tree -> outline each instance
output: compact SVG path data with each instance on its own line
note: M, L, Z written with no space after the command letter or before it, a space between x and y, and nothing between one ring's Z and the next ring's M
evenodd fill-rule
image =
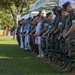
M15 25L18 25L18 18L25 13L28 13L29 12L29 8L30 4L31 4L36 0L0 0L0 10L10 15L12 15L12 19L13 19Z
M7 26L8 26L12 28L14 24L13 19L12 21L11 15L8 14L0 11L0 28L2 29Z

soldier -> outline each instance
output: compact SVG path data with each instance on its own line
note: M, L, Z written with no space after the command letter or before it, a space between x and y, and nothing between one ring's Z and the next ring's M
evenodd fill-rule
M59 61L59 65L57 67L63 66L61 67L63 67L63 68L67 66L62 63L64 62L67 55L65 54L67 54L67 50L65 50L65 39L63 37L63 31L65 27L66 23L66 19L68 19L68 13L63 9L61 9L61 15L62 21L61 19L62 25L62 27L60 31L60 37L59 35L58 39L60 42L60 59L57 61ZM62 65L62 64L63 64L64 65Z
M24 44L23 37L23 27L24 23L23 25L24 19L22 19L20 23L20 31L19 32L20 36L19 34L20 38L20 48L24 48Z
M71 70L71 68L75 66L75 65L71 65L74 63L75 63L74 58L75 60L75 8L74 10L70 2L67 2L63 4L63 7L65 11L69 13L68 17L69 15L69 18L67 20L67 24L65 25L65 29L63 33L63 37L67 40L66 41L67 46L66 46L68 50L68 54L69 58L67 68L63 70L65 71L68 72L72 71ZM75 71L75 70L74 69L74 71Z
M58 6L55 6L53 10L53 11L56 16L53 22L53 26L51 32L50 33L53 40L52 41L53 45L51 46L53 46L52 49L53 47L52 52L52 60L53 58L52 64L53 62L56 63L59 57L60 51L59 46L60 48L60 41L58 40L58 36L59 36L61 28L62 28L62 24L60 14L60 9L62 9Z
M20 21L18 21L18 25L19 23L16 34L17 36L17 40L19 47L20 45L20 35L19 37L20 29Z
M51 48L50 44L51 46L50 41L50 37L48 33L49 33L52 27L53 18L53 14L50 12L51 13L47 13L46 19L47 18L45 25L47 25L47 29L45 33L43 35L44 38L46 38L45 41L46 39L46 44L45 55L45 59L48 60L48 58L49 50L48 50L50 46ZM48 61L46 62L50 63Z
M37 21L37 20L39 16L39 15L35 16L34 16L31 27L31 31L30 29L29 33L31 36L31 44L33 45L31 45L33 53L37 53L37 54L39 53L35 50L37 50L35 46L35 37L34 36L35 32L35 28L38 22Z

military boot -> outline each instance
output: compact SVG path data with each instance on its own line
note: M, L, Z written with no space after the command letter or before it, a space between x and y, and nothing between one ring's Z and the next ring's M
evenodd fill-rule
M72 73L71 71L70 75L75 75L75 68L73 68Z
M62 62L62 64L61 69L65 69L67 66L68 65L64 62Z
M73 63L72 66L73 68L71 73L69 74L71 75L75 75L75 63Z
M62 66L62 61L58 61L58 65L56 66L57 68Z
M48 59L45 63L49 64L50 63L52 59L50 58L48 58Z
M48 56L46 55L43 60L46 61L48 60Z
M67 66L64 70L63 68L63 72L65 72L70 73L72 70L72 66L69 64L67 64Z

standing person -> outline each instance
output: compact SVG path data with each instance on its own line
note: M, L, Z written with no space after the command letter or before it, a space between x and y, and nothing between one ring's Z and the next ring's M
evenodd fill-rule
M37 49L37 45L35 45L35 39L34 35L36 31L36 29L35 29L37 24L39 23L37 22L38 20L37 21L38 16L39 15L35 16L34 17L32 22L32 26L30 34L31 36L32 48L33 53L38 54Z
M69 60L69 62L66 69L63 71L70 72L72 67L73 67L74 69L75 65L72 64L75 63L74 58L75 60L75 8L74 10L70 2L67 2L63 4L63 7L65 11L69 13L68 17L69 15L69 19L67 19L68 21L67 20L67 25L65 25L65 29L63 35L63 36L66 40L68 52ZM75 73L75 70L73 70L74 71Z
M33 42L31 32L34 28L34 22L33 21L34 17L31 21L31 23L29 28L28 35L30 36L29 40L30 38L30 45L32 51L32 48L33 44L32 46Z
M26 32L25 37L25 50L30 50L29 39L29 35L28 34L30 22L30 18L29 18L25 21L27 22L24 28Z
M18 26L16 34L17 36L17 40L19 47L20 45L20 34L19 36L20 32L20 21L18 21Z
M20 48L24 48L23 37L23 23L24 19L22 19L20 23L20 28L19 32L20 40Z
M62 27L60 31L60 36L59 34L58 40L60 40L60 46L61 56L59 60L58 59L59 63L58 67L65 68L66 66L65 60L69 59L67 57L67 52L68 52L65 48L65 39L63 37L63 32L65 28L66 22L67 24L66 20L68 20L69 16L68 18L68 13L63 9L61 9L61 13L62 23ZM64 63L63 64L63 62L64 62Z
M35 39L35 44L38 45L39 54L36 56L39 57L41 58L41 53L42 55L40 48L40 36L36 35L40 32L41 26L40 21L40 17L37 17L37 23L38 23L35 29L36 31L35 35L34 33Z
M59 54L59 49L60 45L59 47L60 44L58 40L58 37L61 29L62 23L61 22L61 18L58 11L60 11L61 7L57 6L56 5L53 9L53 12L56 16L53 21L53 25L51 31L50 32L52 40L51 39L52 43L52 63L57 64L58 54L59 56L58 52Z
M23 25L21 23L20 30L20 48L24 48L23 41Z
M51 13L47 13L47 17L45 18L47 18L46 22L47 28L46 32L43 34L44 39L45 38L46 42L46 46L45 55L45 59L48 61L45 61L49 63L49 57L48 59L49 55L50 50L49 50L51 46L51 39L49 34L53 25L53 14L50 12ZM47 26L47 24L48 24L48 25Z
M40 27L41 25L40 32L36 35L39 36L40 36L40 43L41 43L39 47L41 56L41 58L44 58L44 51L41 49L43 49L42 45L43 47L43 39L42 34L45 30L44 23L46 18L46 14L45 10L41 10L40 15L41 20L40 21ZM44 26L44 30L43 28ZM47 28L47 27L46 26L46 28Z

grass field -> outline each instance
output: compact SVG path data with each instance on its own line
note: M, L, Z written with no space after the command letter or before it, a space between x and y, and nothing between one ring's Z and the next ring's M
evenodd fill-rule
M45 64L42 59L37 58L36 56L31 53L33 52L27 52L23 49L20 49L17 44L16 40L13 40L12 37L6 37L0 36L0 75L66 75L68 74L64 74L61 70L60 68L55 68L53 67L49 64Z

